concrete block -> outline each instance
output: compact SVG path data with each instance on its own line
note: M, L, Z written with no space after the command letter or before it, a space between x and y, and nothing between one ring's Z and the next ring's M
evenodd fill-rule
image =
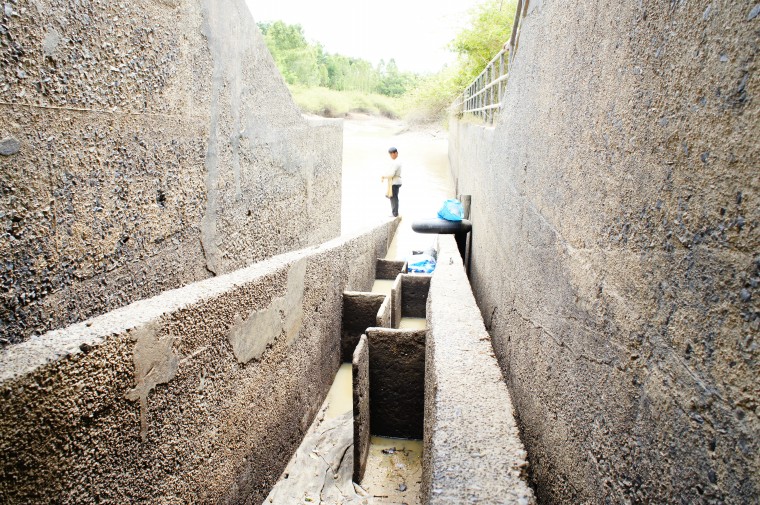
M426 330L405 330L381 328L368 328L366 332L369 350L371 434L380 436L417 439L422 438L423 428L425 356L425 342Z
M376 279L389 280L394 280L399 273L406 273L406 262L404 261L389 260L380 258L376 263Z
M350 362L355 348L361 336L368 327L375 326L381 306L386 299L386 295L364 292L344 292L341 325L341 354L343 362Z
M424 433L422 503L436 504L469 503L498 504L508 503L523 504L536 503L527 479L527 455L522 445L509 394L469 284L454 237L440 236L438 262L430 284L427 314L429 332L425 352ZM372 354L372 339L370 335L370 350Z
M369 351L366 335L362 335L353 355L352 363L353 411L353 428L354 438L353 447L354 463L353 478L354 482L360 483L364 475L370 444L370 414Z
M430 275L410 274L403 274L401 277L401 317L405 317L426 318L426 307L431 276Z

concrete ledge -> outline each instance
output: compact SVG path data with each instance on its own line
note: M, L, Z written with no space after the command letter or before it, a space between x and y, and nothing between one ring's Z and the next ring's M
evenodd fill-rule
M373 283L375 258L384 255L398 222L391 221L361 235L333 240L321 246L282 255L229 274L190 285L7 348L0 355L0 503L95 503L99 502L226 503L260 503L285 466L326 396L339 364L342 295L344 290L368 290Z
M374 326L379 327L391 327L391 296L386 296L377 313L376 322Z
M401 292L402 288L402 275L398 274L394 282L391 291L391 323L390 328L398 328L400 324L400 320L402 316L402 296Z
M353 423L353 452L354 456L353 467L353 478L354 482L360 483L364 475L370 444L370 407L369 374L369 352L366 335L362 335L353 355L352 366Z
M432 277L428 301L427 319L429 331L427 340L425 378L425 410L422 503L433 504L471 503L490 504L533 504L535 500L526 478L526 454L521 443L510 397L491 347L491 342L472 294L454 238L440 235L437 267Z

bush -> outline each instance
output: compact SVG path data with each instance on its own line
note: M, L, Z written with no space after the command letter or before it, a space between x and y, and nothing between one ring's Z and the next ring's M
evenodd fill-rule
M309 88L298 86L290 86L290 90L295 102L303 112L328 117L343 117L350 112L356 112L395 118L400 117L401 104L399 99L381 95L356 91L339 91L321 87Z

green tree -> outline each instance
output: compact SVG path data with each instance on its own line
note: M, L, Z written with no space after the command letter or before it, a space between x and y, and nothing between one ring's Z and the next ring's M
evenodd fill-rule
M263 34L268 47L282 75L289 84L299 84L309 86L315 86L319 84L321 75L318 63L318 48L308 43L305 38L302 27L298 25L288 25L279 20L269 24L259 23L259 27Z
M399 72L395 59L391 58L385 66L381 74L377 89L379 93L389 96L401 96L406 90L406 84L405 76Z
M449 45L450 49L458 55L461 66L461 78L466 85L483 70L490 60L499 52L510 37L516 11L516 0L490 0L475 7L470 13L471 19L470 26L462 30Z
M510 37L516 9L516 0L490 0L475 7L470 13L470 24L461 31L449 45L449 49L458 55L456 64L422 80L420 84L406 96L408 101L406 108L411 111L412 120L444 120L447 109L462 92L503 47Z
M257 23L279 70L288 84L308 87L321 86L340 91L360 91L364 93L374 92L390 96L400 96L413 87L418 78L415 74L399 72L394 59L389 60L387 66L382 60L376 68L368 61L325 52L321 44L308 42L300 25L290 25L280 21L268 23Z

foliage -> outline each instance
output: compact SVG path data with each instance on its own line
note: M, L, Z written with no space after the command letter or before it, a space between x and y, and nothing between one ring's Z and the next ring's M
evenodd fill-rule
M321 76L318 70L318 57L320 48L312 46L306 41L301 25L288 25L280 21L269 24L260 23L259 27L263 34L268 47L280 71L288 84L319 85Z
M296 103L304 112L329 117L341 117L350 112L359 112L377 115L381 115L391 118L399 118L401 109L401 104L398 98L378 94L366 93L359 91L342 91L319 87L290 86L290 90Z
M419 123L439 121L447 116L446 112L455 98L462 90L463 86L458 65L445 68L438 73L425 78L413 89L404 96L403 107L406 120L411 123Z
M418 78L415 74L400 72L393 58L386 65L382 60L376 68L368 61L336 54L326 53L320 44L307 42L301 25L291 25L278 21L271 23L257 23L278 68L289 85L312 87L319 86L342 91L358 91L396 97L402 95L417 83Z
M499 52L510 37L516 9L516 0L489 0L475 7L470 13L470 25L461 31L448 47L459 56L457 62L453 67L448 67L422 81L407 96L405 107L408 111L407 120L411 122L432 121L443 121L446 117L448 108L462 91L480 74L491 59Z
M278 67L303 111L335 117L354 111L382 114L391 117L398 117L402 111L410 122L439 121L446 117L448 108L456 98L502 48L510 36L516 8L516 0L486 0L471 10L469 26L461 31L448 46L458 56L457 63L427 77L399 71L395 60L382 61L375 67L366 60L326 52L320 44L307 42L301 25L289 25L280 21L269 23L259 23L259 27Z
M475 7L471 12L471 26L462 30L449 45L450 49L458 54L465 86L480 73L491 60L502 48L510 37L516 11L516 0L490 0Z

